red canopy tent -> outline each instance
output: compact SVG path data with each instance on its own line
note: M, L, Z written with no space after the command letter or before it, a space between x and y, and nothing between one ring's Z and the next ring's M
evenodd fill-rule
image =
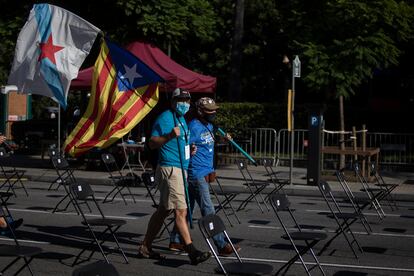
M174 61L158 48L150 44L142 42L133 42L125 48L138 57L164 79L165 83L160 86L162 91L171 91L178 87L193 92L214 93L216 86L216 78L214 77L203 75L190 70L182 66ZM71 89L90 89L92 81L93 67L90 67L79 72L78 77L71 82Z

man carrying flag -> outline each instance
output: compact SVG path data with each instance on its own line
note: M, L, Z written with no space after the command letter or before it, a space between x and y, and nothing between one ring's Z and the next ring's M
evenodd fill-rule
M138 58L129 52L106 40L102 40L101 49L94 67L94 71L91 95L87 109L85 113L75 128L65 141L64 150L73 156L78 156L95 147L106 148L129 132L137 123L141 121L158 102L158 83L163 81L162 78Z
M66 10L59 7L47 4L35 4L32 9L28 19L18 36L12 68L8 80L8 84L17 86L19 92L44 95L53 99L57 102L65 109L67 105L67 94L71 80L77 77L79 69L86 57L89 53L100 29L74 14Z

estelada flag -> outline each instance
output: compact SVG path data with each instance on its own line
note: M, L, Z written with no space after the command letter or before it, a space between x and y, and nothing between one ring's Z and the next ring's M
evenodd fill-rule
M19 92L37 94L50 97L57 102L65 109L67 105L67 95L71 80L77 77L79 69L91 49L97 35L100 31L100 29L78 16L62 8L47 4L35 4L32 9L28 19L18 36L12 68L8 80L8 84L17 86Z
M91 96L86 111L72 132L67 138L64 145L64 151L73 156L78 156L95 147L100 148L106 148L125 135L145 117L157 103L159 98L159 82L163 82L162 78L138 58L131 53L106 40L103 39L100 52L94 67Z

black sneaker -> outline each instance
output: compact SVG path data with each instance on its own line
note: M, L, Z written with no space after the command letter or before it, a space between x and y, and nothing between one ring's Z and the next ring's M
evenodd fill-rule
M202 252L198 250L197 250L190 254L189 253L189 257L192 265L196 265L203 262L207 260L211 257L211 253L209 252Z

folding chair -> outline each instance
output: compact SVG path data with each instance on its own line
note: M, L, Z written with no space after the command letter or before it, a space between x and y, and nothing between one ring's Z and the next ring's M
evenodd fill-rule
M72 274L72 276L118 276L120 275L116 269L114 265L106 263L105 261L98 261L81 267L74 270Z
M68 169L61 172L61 174L58 174L56 179L55 180L51 182L50 187L49 185L48 190L51 190L54 184L57 184L57 186L55 190L58 190L59 188L62 184L62 182L64 182L71 178L73 175L74 170L68 167ZM48 151L48 155L51 161L52 161L53 158L63 157L59 151L55 148L49 148ZM51 162L55 170L57 169L53 163L54 162Z
M154 198L157 192L159 187L158 186L156 182L155 184L155 170L151 171L145 171L141 176L142 179L147 190L147 195L146 193L145 197L149 197ZM145 184L144 177L148 180L147 181ZM152 201L154 201L153 198Z
M41 248L29 246L22 246L19 242L12 227L8 223L7 226L10 232L15 244L13 245L0 245L0 257L15 257L15 259L13 260L2 269L0 275L2 275L10 268L21 259L23 259L24 263L17 271L14 275L18 275L23 269L27 267L31 275L34 275L32 270L30 264L35 256L43 252ZM9 211L5 205L6 213L0 205L0 217L4 218L7 224L6 216L11 216Z
M370 164L371 176L374 176L377 182L375 185L379 187L382 191L383 192L382 196L383 197L378 200L382 201L380 200L383 198L387 200L392 211L395 209L398 209L398 207L395 200L391 194L393 190L399 186L400 185L396 184L386 183L379 171L375 163L371 162Z
M0 185L0 189L3 188L6 184L8 187L7 192L12 191L15 197L16 196L17 198L17 194L15 192L15 187L14 189L15 184L19 183L25 192L27 197L29 195L22 180L22 178L26 172L26 170L19 170L15 168L11 169L5 169L0 163L1 170L4 177L4 182ZM10 154L2 147L0 147L0 158L2 159L10 157Z
M263 165L265 169L267 174L270 178L271 183L273 183L274 187L272 191L268 194L266 195L265 200L268 201L270 196L275 193L283 192L284 194L283 187L288 184L289 184L289 180L285 179L279 179L279 178L276 171L274 171L273 167L274 159L269 158L265 158L264 160L263 158Z
M126 224L126 220L116 219L110 219L106 218L94 195L93 191L89 184L85 183L72 183L70 186L71 193L73 193L74 201L83 219L82 224L86 226L93 238L89 245L90 246L85 246L77 256L73 264L73 265L77 264L77 261L86 250L91 249L91 252L86 260L90 260L93 255L96 251L96 247L93 247L94 244L98 247L106 262L109 263L107 256L103 248L103 244L107 242L107 238L112 237L116 244L118 250L122 255L126 263L128 263L128 260L123 250L120 246L119 242L116 236L116 233L120 227ZM82 199L83 201L88 200L93 201L96 207L99 212L100 218L90 219L88 220L79 203ZM98 236L94 231L98 228L105 228Z
M198 220L199 228L206 242L214 256L219 266L215 269L217 273L222 273L226 275L233 274L256 275L265 275L269 274L273 271L273 267L269 264L248 262L243 261L234 246L234 245L228 235L225 226L223 222L219 216L214 214L210 214L203 217ZM235 255L237 259L237 262L226 263L222 263L219 256L215 250L213 246L211 241L212 237L223 232L227 240L231 246Z
M372 233L372 229L368 220L363 211L366 207L370 205L370 201L365 199L357 198L355 197L350 188L347 182L346 178L344 174L344 169L340 169L342 170L337 170L335 173L336 177L342 188L346 196L346 198L344 201L349 203L354 210L359 216L358 218L363 226L368 234ZM350 223L351 225L354 221L351 221ZM354 218L355 221L357 218Z
M112 202L115 198L117 194L120 194L126 206L127 202L122 191L125 187L128 191L128 193L132 198L134 203L136 203L135 197L131 191L129 186L137 180L134 175L124 175L119 168L113 155L109 153L105 153L101 155L101 156L107 170L109 174L109 177L113 185L113 189L107 194L103 202ZM110 195L112 195L112 200L107 200Z
M290 202L286 194L273 194L270 198L271 205L275 213L277 218L283 229L285 234L281 236L284 240L289 240L296 253L292 258L277 271L275 275L282 271L286 273L290 266L296 262L299 258L305 270L308 275L311 275L310 271L317 266L323 275L326 275L321 265L312 248L321 241L326 239L327 235L324 233L312 231L304 231L300 226L293 214L292 210L290 208ZM285 217L279 213L283 211L287 211L291 220L294 224L298 231L289 231L284 221ZM310 252L314 259L316 263L316 265L309 269L303 258L304 254ZM303 249L299 250L295 242L297 241L303 241L306 245Z
M363 176L358 163L354 163L354 171L359 181L363 188L360 190L366 193L371 205L376 211L381 221L386 215L380 203L380 200L384 198L384 191L380 188L376 188L370 187L367 181L364 176Z
M73 196L68 188L70 184L77 182L74 176L73 171L70 167L69 164L65 158L59 155L57 155L51 158L54 167L60 181L60 185L64 187L65 193L64 197L56 204L52 212L53 213L60 211L66 211L71 203L78 215L80 214L78 210L77 206L74 202ZM60 205L64 203L67 200L66 206L62 209L58 209ZM90 209L88 205L89 211ZM87 202L84 203L87 204Z
M238 223L241 224L241 222L238 216L237 215L236 211L232 205L231 201L237 197L240 193L240 191L231 187L223 187L220 182L218 177L216 177L216 181L217 185L212 185L214 184L209 182L210 189L218 203L218 207L215 208L215 214L222 210L226 217L230 225L233 226L229 217L230 215L234 215ZM226 210L228 206L231 210L231 213L228 213ZM219 199L222 198L221 200Z
M361 252L363 252L363 250L356 238L350 226L354 222L359 219L360 219L361 215L356 212L348 213L350 212L343 212L340 207L332 192L331 188L326 181L322 181L317 185L330 211L329 217L333 218L336 222L338 226L335 231L335 235L326 243L319 253L320 254L329 247L333 240L342 234L352 251L355 257L358 258L358 256L354 248L354 243Z
M154 196L154 192L152 192L153 188L157 186L155 182L155 173L146 171L141 175L144 185L145 186L147 191L147 195L149 195L153 203L153 205L152 205L155 209L158 208L158 204ZM158 238L162 236L165 230L166 231L167 231L169 235L171 232L169 229L170 225L174 222L174 218L167 223L165 221L163 222L164 226L164 227L160 232L158 236Z
M240 160L236 163L243 177L245 182L243 185L245 185L248 189L250 191L250 195L243 201L242 201L237 210L241 210L245 208L250 201L255 200L258 206L262 213L264 213L263 208L262 210L261 203L263 203L269 212L270 210L263 197L261 193L269 184L270 183L259 183L253 179L253 178L247 167L247 165L244 160ZM257 197L260 197L261 201L262 202L260 203Z

